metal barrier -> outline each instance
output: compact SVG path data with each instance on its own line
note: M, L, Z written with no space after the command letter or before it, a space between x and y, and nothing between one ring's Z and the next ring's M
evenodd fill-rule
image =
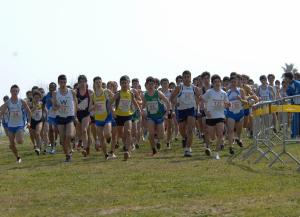
M261 102L252 106L253 124L253 144L251 145L243 152L242 157L243 160L249 159L249 157L257 153L259 154L259 157L255 159L254 163L257 163L264 159L270 160L269 167L272 167L275 163L279 161L284 164L285 164L282 158L284 155L293 160L299 167L300 165L300 161L293 155L287 151L286 147L287 143L295 142L299 142L300 116L300 95L287 97L273 101ZM289 120L292 115L292 121ZM291 129L289 126L291 122ZM280 146L282 148L276 148ZM300 167L297 169L300 171ZM277 151L275 151L275 147Z

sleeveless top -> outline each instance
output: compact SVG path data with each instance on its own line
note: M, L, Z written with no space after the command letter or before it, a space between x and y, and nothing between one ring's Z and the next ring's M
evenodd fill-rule
M62 95L60 91L60 89L58 89L56 97L59 108L57 112L57 116L65 118L70 116L74 116L75 114L74 102L72 90L68 89L67 93L66 95Z
M165 112L164 104L162 103L161 102L159 97L158 92L156 89L153 95L154 96L150 96L147 91L146 91L144 96L146 101L146 104L147 116L151 118L161 118L164 116Z
M195 87L194 85L186 86L183 84L181 84L180 87L180 91L177 97L177 110L183 110L193 108L197 109L196 108L195 91Z
M16 103L13 103L11 99L9 99L7 105L9 114L8 115L8 127L23 127L25 126L25 122L26 116L23 106L22 101L20 98Z

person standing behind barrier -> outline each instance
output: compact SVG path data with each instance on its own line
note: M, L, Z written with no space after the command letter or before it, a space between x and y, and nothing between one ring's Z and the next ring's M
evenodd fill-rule
M53 92L52 102L54 111L57 111L56 122L58 127L60 139L60 143L62 144L64 152L66 156L65 162L71 162L71 140L75 135L75 127L74 125L75 115L77 111L77 100L76 93L72 90L67 87L66 82L67 84L67 79L65 75L60 75L58 78L58 82L59 86L58 90Z
M191 148L193 140L193 132L195 125L195 118L197 109L196 104L196 100L197 96L200 100L200 91L198 88L191 84L191 71L184 71L182 74L183 79L183 83L176 87L172 93L170 99L170 101L174 103L174 100L177 99L177 118L179 125L179 130L182 137L186 142L184 153L184 157L192 157L192 150Z
M260 101L270 101L274 99L275 99L275 95L274 91L272 87L268 85L266 76L265 75L261 75L263 76L260 76L260 80L262 84L258 87L257 93L257 97L258 95Z
M288 96L291 96L300 95L300 81L294 79L294 77L293 73L289 72L287 72L283 74L284 79L287 83L288 87L286 92ZM298 113L293 113L292 120L292 130L291 137L294 138L295 138L300 135L300 129L299 125L300 121L300 114ZM298 98L294 98L292 103L298 105L300 105L300 97L296 97Z
M12 85L10 90L11 94L11 98L4 103L0 108L0 116L1 116L8 110L9 113L7 126L8 126L9 147L14 154L17 160L17 163L21 163L21 159L18 153L18 151L16 147L16 143L21 144L23 144L24 140L24 129L26 121L26 117L25 110L27 113L28 127L30 127L31 117L31 113L30 109L25 100L20 99L18 96L20 90L18 86L16 85Z
M219 151L224 144L224 139L223 135L224 129L225 115L224 110L230 106L229 100L227 95L225 91L221 89L221 79L219 75L214 75L210 78L213 85L213 88L207 90L203 97L202 97L204 101L205 105L206 122L208 135L207 135L209 144L212 139L214 139L216 134L217 139L215 159L220 160ZM207 155L211 155L211 151L208 144L206 149Z
M243 125L244 117L244 113L243 104L247 103L247 100L245 100L245 96L244 89L237 87L237 79L235 76L230 78L230 88L227 92L228 99L231 105L230 106L226 111L227 121L229 146L229 152L232 156L234 153L233 145L234 141L234 134L236 130L237 139L235 140L237 144L241 147L243 147L243 144L241 140L241 136Z

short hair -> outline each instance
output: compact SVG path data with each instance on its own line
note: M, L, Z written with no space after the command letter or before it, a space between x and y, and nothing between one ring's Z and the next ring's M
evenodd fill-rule
M31 90L33 93L34 90L38 90L40 88L37 86L33 86Z
M262 80L266 80L267 79L265 75L261 75L259 79L261 81Z
M293 80L294 76L292 72L287 72L283 74L283 77L287 78L291 80Z
M238 74L235 72L231 72L230 75L230 77L235 76Z
M15 88L19 89L18 85L15 84L11 86L10 90L13 90L11 89Z
M6 95L3 97L3 101L7 101L9 98L10 97Z
M56 88L57 86L55 82L51 82L49 85L49 89L51 87Z
M211 79L211 83L214 83L215 80L218 79L221 81L221 77L218 75L216 74L212 76Z
M62 74L58 76L58 81L63 80L67 80L67 79L66 75Z
M101 80L102 81L101 77L99 76L97 76L93 78L93 82L95 82L97 80Z
M33 97L37 95L40 97L42 97L42 95L40 91L36 90L34 91L33 92Z
M154 82L155 84L155 78L154 78L151 76L150 76L146 78L146 84L150 82Z
M210 78L211 76L209 72L207 71L205 71L200 75L202 79L207 76Z
M231 81L238 78L237 76L231 76L230 78L230 82Z
M78 84L80 80L85 80L83 81L87 82L87 77L84 75L79 75L78 80Z
M139 84L139 79L137 78L133 78L132 80L132 84L134 82L138 82Z
M279 82L281 81L277 80L275 81L275 85L276 83L279 84L281 83Z
M191 77L191 72L189 70L185 70L182 74L182 76L186 75L190 75Z
M161 79L160 83L165 82L169 83L169 80L166 78L162 78L164 79Z
M176 80L175 78L176 82L180 79L182 79L182 77L183 76L180 75L176 76Z
M267 78L269 79L270 77L274 77L275 79L275 75L273 74L268 74Z
M223 77L223 82L230 81L230 78L228 76L224 76L226 77Z
M169 87L173 85L175 86L177 85L173 82L170 82L169 85Z
M155 84L160 85L160 80L158 78L154 78L154 80Z
M129 81L130 83L130 79L129 76L125 75L123 76L121 76L120 81L120 82L125 81Z
M243 77L241 78L246 78L248 81L250 78L248 75L244 74L240 75Z

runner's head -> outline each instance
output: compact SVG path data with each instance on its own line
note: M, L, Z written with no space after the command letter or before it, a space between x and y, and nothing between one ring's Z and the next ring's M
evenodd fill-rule
M62 88L66 88L67 86L66 87L67 83L67 77L64 75L62 74L58 76L58 83L61 89Z
M228 90L230 81L230 78L226 76L224 78L223 76L222 85L225 90Z
M138 89L139 85L139 79L138 78L134 78L133 80L132 78L132 88L137 89Z
M17 97L19 93L20 89L19 89L18 85L15 84L11 86L10 91L12 97Z
M78 83L78 87L81 88L87 88L87 77L84 75L79 75L77 82Z
M148 92L149 91L154 91L155 87L155 78L154 78L151 76L150 76L146 78L146 81L145 86Z
M241 81L243 85L244 84L248 84L249 80L250 79L248 75L243 74L242 77Z
M130 82L130 78L126 75L125 75L121 77L120 80L120 85L122 90L128 90L129 88Z
M215 90L216 89L218 90L221 89L221 80L220 76L215 74L215 76L214 74L211 78L211 82Z
M36 103L40 101L42 97L42 93L41 95L40 91L36 90L34 91L33 92L33 101Z
M105 89L107 88L107 86L105 82L102 82L102 88Z
M176 78L176 84L178 85L183 82L183 79L181 75L178 75Z
M163 78L162 80L161 78L160 84L161 82L162 89L165 90L169 89L169 80L167 78Z
M26 95L27 99L30 99L28 100L32 99L32 91L30 90L26 92Z
M275 84L277 87L280 87L280 82L281 81L277 80L276 79Z
M9 96L5 95L3 98L4 103L9 100Z
M232 76L231 78L230 76L230 88L236 88L238 84L238 80L236 76Z
M52 82L49 84L49 91L51 92L55 91L57 87L56 83Z
M101 77L97 76L93 78L93 86L95 90L98 89L102 89L102 81Z
M185 70L182 74L183 81L184 85L190 85L191 83L191 72L187 70Z
M169 89L174 90L176 86L177 85L173 82L170 82L169 87Z
M205 86L210 86L210 73L206 71L202 73L201 76L203 83Z
M155 89L158 89L160 85L160 80L158 78L154 78Z

